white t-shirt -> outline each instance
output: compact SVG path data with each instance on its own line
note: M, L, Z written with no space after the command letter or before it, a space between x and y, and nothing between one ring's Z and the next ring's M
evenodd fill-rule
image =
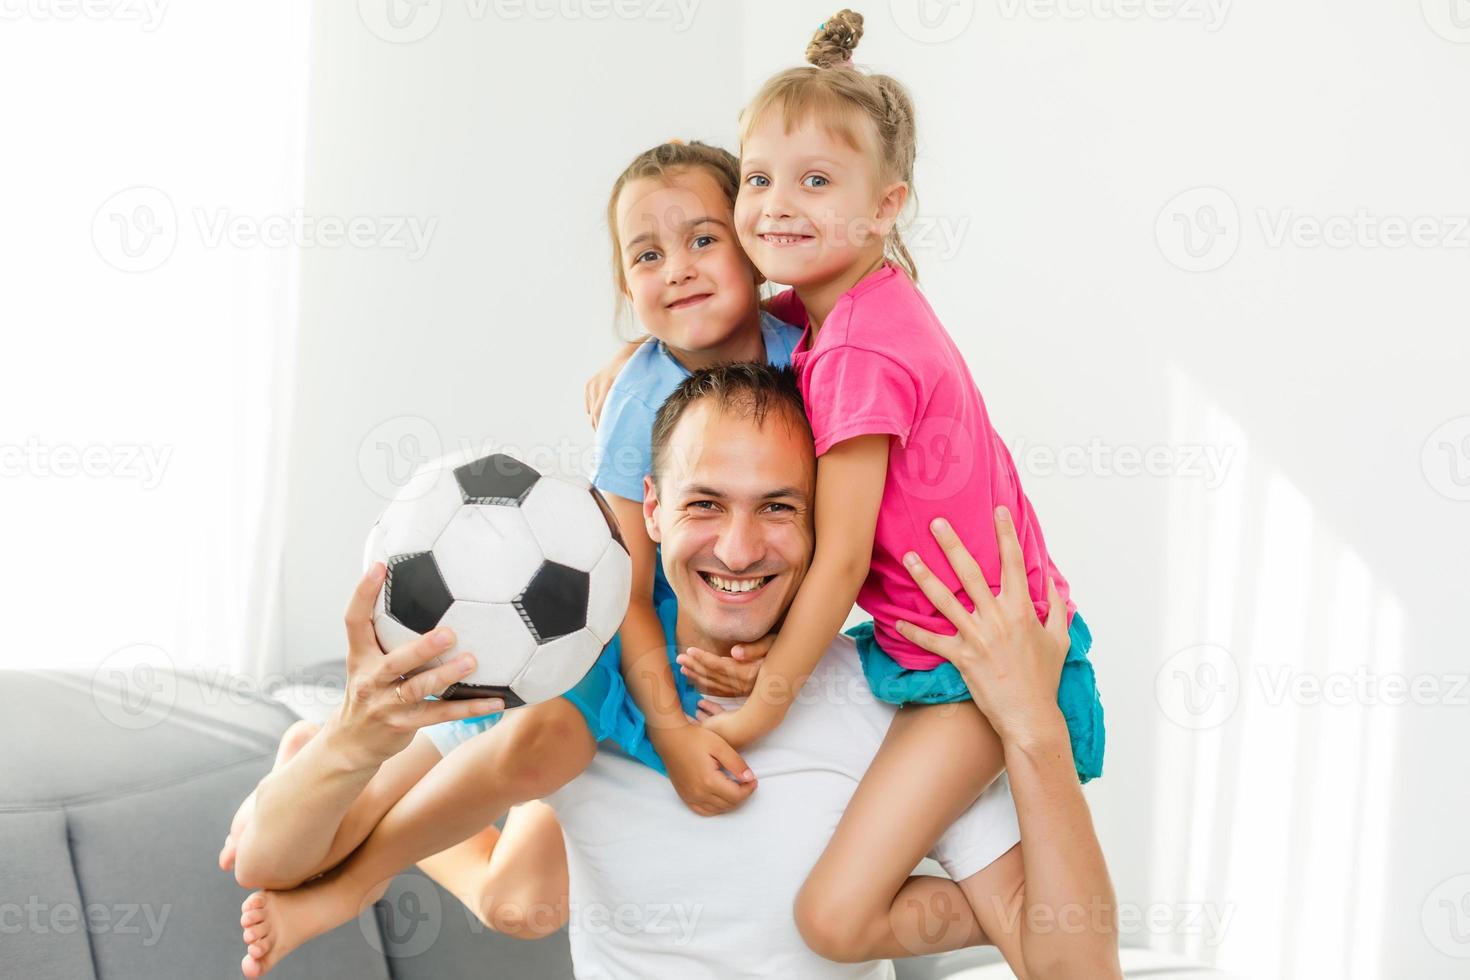
M563 830L569 864L571 949L577 980L801 977L810 980L892 978L892 963L838 964L810 952L794 924L795 895L831 837L850 798L883 739L896 709L875 699L864 680L853 640L836 637L779 728L742 753L760 783L743 805L717 817L701 817L688 810L665 777L621 755L601 750L584 773L549 798ZM1018 820L1004 773L949 830L931 854L954 880L962 880L989 865L1020 840ZM738 700L712 699L733 707Z

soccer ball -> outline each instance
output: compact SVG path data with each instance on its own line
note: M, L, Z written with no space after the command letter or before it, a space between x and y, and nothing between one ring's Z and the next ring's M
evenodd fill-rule
M373 525L365 549L365 567L382 560L388 572L376 601L373 623L384 653L446 624L456 632L456 645L420 669L429 669L466 650L476 655L476 671L437 695L446 698L502 697L508 708L549 700L566 692L583 678L619 629L629 601L632 565L612 512L597 490L581 479L545 473L505 453L457 453L420 466Z

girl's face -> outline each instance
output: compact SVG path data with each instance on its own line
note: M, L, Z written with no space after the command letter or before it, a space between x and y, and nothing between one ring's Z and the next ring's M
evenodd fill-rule
M788 133L779 112L771 112L750 132L742 146L741 172L742 180L734 211L740 242L760 272L773 281L798 287L817 286L837 279L856 266L871 264L882 253L884 237L893 226L907 186L901 183L881 188L871 153L857 150L810 118Z
M755 270L741 249L734 230L731 204L714 177L699 167L679 171L666 180L647 178L628 183L620 192L616 207L618 237L629 299L645 330L674 348L692 352L707 351L728 342L745 325L759 322Z

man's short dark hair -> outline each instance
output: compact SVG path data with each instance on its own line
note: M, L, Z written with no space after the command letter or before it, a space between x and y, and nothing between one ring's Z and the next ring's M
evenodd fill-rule
M656 414L651 436L651 469L655 485L659 482L668 442L675 427L690 406L705 399L715 399L722 412L737 411L761 426L772 412L780 413L788 423L797 426L810 437L811 432L795 373L788 367L777 368L758 363L731 363L696 370L671 393Z

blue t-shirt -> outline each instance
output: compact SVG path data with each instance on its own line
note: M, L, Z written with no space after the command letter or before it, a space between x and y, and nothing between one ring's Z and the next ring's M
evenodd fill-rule
M690 373L669 351L664 343L655 340L642 344L621 371L608 394L596 433L597 463L592 482L601 491L639 502L643 500L643 479L651 472L651 433L657 411L673 391ZM768 363L776 367L788 366L802 334L801 330L761 310L761 328Z

